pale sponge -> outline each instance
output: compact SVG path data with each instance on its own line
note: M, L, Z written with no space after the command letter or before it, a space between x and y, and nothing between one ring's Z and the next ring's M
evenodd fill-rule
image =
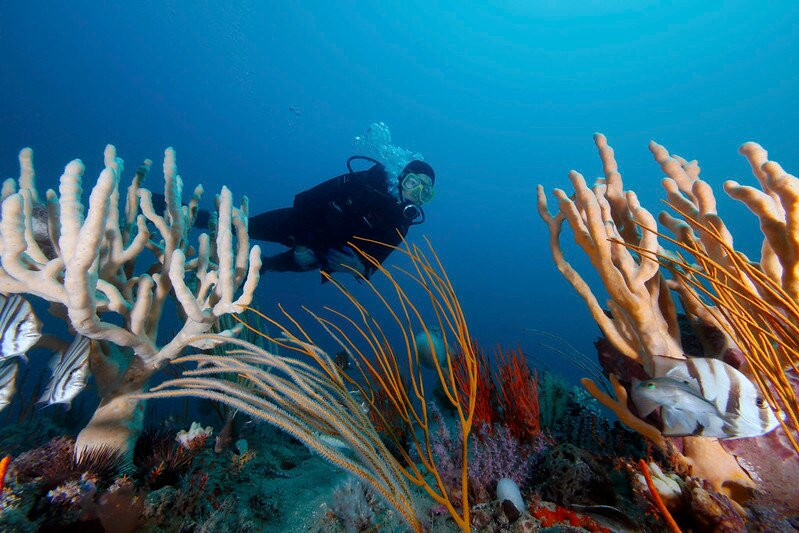
M520 512L524 511L525 505L518 486L512 479L506 478L499 479L497 486L497 500L501 502L507 500L511 502L516 508Z

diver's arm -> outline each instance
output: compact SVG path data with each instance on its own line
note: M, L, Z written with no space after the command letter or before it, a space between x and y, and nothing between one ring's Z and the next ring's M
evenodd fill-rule
M363 252L368 255L381 266L395 249L402 245L404 237L407 235L408 228L405 224L400 227L387 229L367 237L377 242L371 242L357 239L353 239L353 243ZM368 260L362 257L362 260L366 267L366 279L379 269Z
M367 252L378 264L382 265L383 263L394 250L392 247L380 245L375 245ZM364 262L366 266L366 274L367 280L374 272L378 271L378 267L373 265L371 262L364 259ZM400 243L385 243L394 246Z
M251 239L278 243L288 247L293 247L297 242L298 237L305 229L302 218L298 216L295 208L280 208L255 215L250 217L248 221L248 232Z
M282 272L303 272L308 270L308 268L304 268L295 261L294 250L288 250L273 256L262 257L261 273L269 271Z

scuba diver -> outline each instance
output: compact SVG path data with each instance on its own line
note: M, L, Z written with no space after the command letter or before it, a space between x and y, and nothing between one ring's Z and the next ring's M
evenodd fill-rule
M249 238L282 244L290 249L276 255L263 258L262 271L303 272L317 269L324 272L349 272L358 278L358 272L368 279L377 268L372 263L367 264L347 243L359 237L391 245L385 246L367 241L353 243L381 264L402 241L411 226L424 222L425 216L422 206L432 200L434 194L435 172L428 163L418 160L411 160L398 175L398 186L390 178L383 164L367 156L352 156L347 161L347 173L337 176L296 195L292 207L275 209L249 218ZM199 210L194 227L208 228L210 212ZM374 164L366 170L354 171L351 165L354 160L365 160ZM153 194L153 202L157 209L163 209L165 202L163 195Z
M376 160L365 156L352 156L347 161L348 172L328 180L295 196L292 207L276 209L249 218L249 238L279 243L290 249L263 259L262 271L290 271L301 272L318 269L324 272L350 272L357 277L356 271L368 279L377 268L360 257L347 243L358 237L396 246L400 244L411 226L424 222L425 216L422 206L433 199L435 174L431 166L425 162L417 160L410 161L399 174L398 185L394 185L383 165ZM363 240L353 243L381 264L393 252L392 248ZM365 170L353 171L351 163L358 159L369 161L374 165Z

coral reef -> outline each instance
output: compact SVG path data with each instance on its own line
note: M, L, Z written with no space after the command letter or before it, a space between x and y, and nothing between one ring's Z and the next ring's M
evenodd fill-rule
M571 526L573 528L581 528L593 533L608 533L610 530L598 524L591 518L574 512L566 508L553 505L542 504L541 502L533 502L530 507L530 514L539 521L542 528L548 528L560 524Z
M25 294L39 297L60 306L74 331L99 343L89 362L102 400L93 417L77 438L77 451L106 445L130 454L142 425L143 409L140 400L131 397L145 386L154 372L192 343L193 338L208 331L223 314L240 312L250 301L259 277L260 251L257 246L249 250L246 198L240 209L234 208L230 191L224 187L218 199L214 240L203 234L196 249L189 245L188 232L195 220L202 189L197 186L188 206L182 205L183 182L177 172L174 149L165 150L164 169L166 208L157 214L150 191L141 186L152 164L149 160L139 167L127 191L124 210L120 212L120 183L124 163L110 144L103 155L105 166L91 192L88 208L85 212L81 200L84 166L79 159L68 164L60 180L59 194L49 189L43 200L35 186L32 149L20 151L20 180L7 179L2 188L2 203L0 291L6 294ZM178 333L163 346L158 344L158 327L169 295L177 300L186 320ZM33 229L43 223L33 213L46 213L46 238L37 238ZM135 274L142 266L148 249L153 264ZM103 317L110 312L119 315L119 320ZM237 300L234 295L240 287L243 293Z
M536 439L535 443L523 442L514 437L510 429L497 425L491 431L486 425L474 433L474 438L470 443L468 466L469 492L470 501L481 503L493 500L496 496L496 485L501 478L509 478L520 486L525 486L531 477L533 464L537 456L546 445L546 441L543 437ZM461 440L452 433L447 422L435 407L431 407L431 416L436 426L436 430L432 440L432 451L442 480L456 501L460 501L460 479L462 468Z
M338 479L332 467L310 453L302 444L267 427L249 424L242 432L252 442L261 444L243 456L231 453L215 454L208 442L188 455L184 455L179 474L167 475L168 465L158 477L153 478L147 464L166 454L163 450L143 450L149 445L160 447L169 444L171 453L186 454L186 450L175 441L176 430L146 428L137 445L138 460L131 472L102 481L90 472L74 472L57 480L49 478L47 460L55 464L67 464L71 458L75 439L61 438L17 457L10 469L7 486L0 497L0 531L51 531L55 530L108 531L171 531L201 530L215 524L216 530L261 531L265 529L290 530L312 525L317 518L314 513L321 503L318 495L308 498L304 505L295 496L317 490ZM108 526L108 517L116 517L112 526Z
M465 318L452 285L431 246L432 261L418 245L395 249L409 259L415 274L403 273L429 296L430 311L441 334L446 357L432 357L439 386L459 420L461 447L460 506L440 477L431 449L432 427L427 398L428 389L422 379L418 349L412 341L414 330L422 330L429 336L430 327L395 276L376 260L351 243L355 251L389 280L399 302L392 305L366 277L358 277L372 289L378 303L396 317L413 307L415 320L393 322L406 344L396 351L390 344L373 341L388 338L381 324L363 310L367 307L337 282L337 286L355 307L359 323L340 312L332 311L341 324L310 312L310 316L348 355L356 368L358 380L348 375L314 341L291 314L282 311L291 324L289 328L266 317L281 332L276 344L294 352L298 357L282 357L240 340L212 337L238 346L223 357L198 355L176 358L175 362L197 362L199 367L161 385L139 398L197 397L216 400L290 433L326 459L370 484L416 531L421 529L407 482L424 489L430 498L445 508L457 525L469 532L468 443L472 430L477 374L477 356ZM400 434L410 438L409 451L398 435L390 433L392 448L386 446L367 413L383 416L375 402L377 390L384 390L394 410L399 411L406 430ZM467 388L455 376L453 357L463 357ZM247 384L234 383L223 377L232 373L244 377ZM412 370L406 374L399 370L406 366Z
M385 506L378 496L366 485L356 479L350 478L334 489L331 502L323 507L318 530L323 531L363 532L370 531L392 531L401 529L402 525L395 513L389 507Z
M499 351L498 363L499 379L499 402L502 415L501 423L508 428L514 437L521 441L534 440L540 431L538 387L538 377L535 371L531 373L524 354L519 349L507 353Z
M615 505L617 497L613 489L613 484L604 467L587 451L570 444L558 444L546 450L536 469L534 478L543 482L538 490L543 499L563 505L571 504L594 505Z
M767 159L764 150L750 142L742 148L762 186L763 192L728 181L724 189L733 197L745 203L763 222L764 242L761 264L739 260L744 257L732 248L732 237L716 213L716 203L710 186L699 178L699 165L674 156L655 143L649 144L653 155L668 178L663 181L668 198L683 219L662 212L658 220L676 236L670 240L693 255L701 265L690 265L661 248L655 218L641 206L634 192L624 190L612 149L603 135L594 136L605 174L590 188L579 173L572 171L569 178L575 190L574 197L555 189L559 212L550 215L543 187L538 188L538 212L549 228L551 254L559 270L584 300L595 320L620 357L640 365L648 376L664 375L658 361L686 359L673 293L684 308L707 356L740 362L741 354L746 354L746 363L741 369L756 381L772 406L779 405L790 414L796 406L783 398L790 386L786 384L785 361L763 370L777 359L758 356L764 348L752 344L743 324L736 321L731 305L761 310L768 316L751 318L751 324L783 323L793 320L793 303L795 260L794 245L783 237L788 228L795 224L795 180ZM689 436L683 437L680 450L673 449L656 427L638 418L627 403L627 389L611 374L616 399L602 391L589 379L582 380L588 390L623 421L715 488L740 502L750 497L756 484L718 440ZM559 239L564 221L568 223L578 244L588 256L609 296L607 314L592 289L564 258ZM694 284L698 272L713 285L716 296L705 304ZM787 297L775 307L773 295L783 288ZM776 377L770 386L764 386L763 374ZM616 363L605 368L630 368L630 364ZM667 268L674 276L670 280L663 274ZM745 280L737 285L729 283L732 279ZM784 340L775 334L778 348ZM735 346L745 341L747 350Z

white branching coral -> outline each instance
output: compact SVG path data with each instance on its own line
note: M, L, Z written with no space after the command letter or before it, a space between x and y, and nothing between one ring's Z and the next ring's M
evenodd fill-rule
M80 160L70 161L60 179L59 194L48 189L43 203L37 191L31 149L23 149L19 155L21 171L19 180L6 180L2 188L2 220L0 224L0 292L34 295L62 306L74 331L98 342L99 350L93 350L90 365L102 400L91 420L78 437L77 450L106 444L129 453L141 428L144 406L129 395L141 391L156 370L180 353L196 337L207 332L225 313L238 313L250 302L259 279L261 261L259 246L250 249L247 229L248 211L246 197L239 208L234 207L231 192L224 186L217 200L217 219L214 235L200 234L198 248L189 247L188 233L196 218L203 187L197 186L187 206L182 204L183 182L178 174L174 149L166 149L163 163L165 208L158 214L150 191L141 186L151 167L149 159L137 169L120 212L120 179L124 164L110 144L104 154L105 167L91 192L87 211L81 203L84 166ZM158 344L158 329L169 296L176 298L185 320L176 335L163 346Z

